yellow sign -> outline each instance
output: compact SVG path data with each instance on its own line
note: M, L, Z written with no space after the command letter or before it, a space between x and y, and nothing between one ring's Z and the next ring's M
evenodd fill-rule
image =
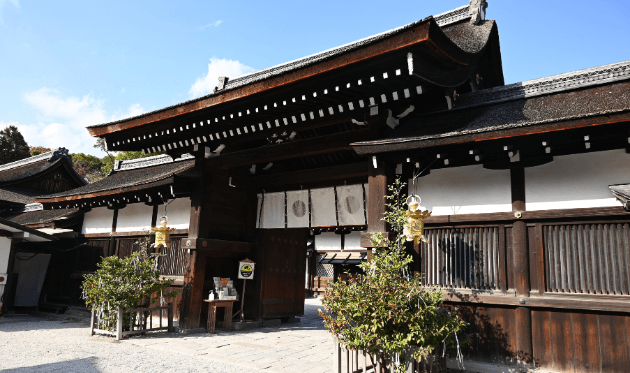
M239 262L238 279L253 279L254 273L255 263L250 260L246 259L243 261Z

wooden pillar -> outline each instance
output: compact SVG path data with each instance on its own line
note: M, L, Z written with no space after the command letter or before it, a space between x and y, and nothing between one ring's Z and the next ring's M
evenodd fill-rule
M527 227L525 222L518 217L518 212L526 211L524 167L520 167L511 169L511 183L512 209L515 214L515 219L513 223L512 236L512 241L513 259L512 268L514 275L516 294L521 304L527 304L527 299L530 295L529 270L529 260L527 238ZM531 309L527 307L517 307L516 312L516 317L517 357L519 362L531 365L533 361Z
M186 264L185 263L184 283L180 308L180 329L191 329L200 327L200 317L203 298L203 285L205 276L206 256L204 251L200 250L187 250L185 254ZM191 201L191 209L188 235L188 239L193 240L200 238L208 238L209 226L207 222L210 212L210 208L208 203L210 190L207 185L211 180L211 176L205 166L205 151L200 151L195 154L196 158L195 167L201 175L193 186ZM187 242L185 238L182 243ZM186 245L182 245L184 249Z
M388 192L388 186L393 180L393 167L389 164L377 156L376 160L372 159L369 160L368 182L367 219L367 233L382 233L387 237L389 228L387 223L382 219L386 210L386 196ZM373 246L367 237L362 237L361 246L368 248ZM372 258L368 251L368 261Z
M118 208L114 209L113 216L111 232L110 238L108 246L108 256L118 255L117 254L116 245L117 241L114 235L112 234L116 232L117 225L118 209Z

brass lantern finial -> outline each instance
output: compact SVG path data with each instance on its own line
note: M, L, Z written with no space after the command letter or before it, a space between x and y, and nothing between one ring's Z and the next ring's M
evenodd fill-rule
M160 248L163 246L170 248L170 233L175 229L167 227L168 219L166 215L163 215L160 220L160 227L154 227L150 228L155 232L156 237L153 246L155 248Z
M404 212L404 215L407 219L403 229L403 237L408 241L413 241L418 244L422 241L428 244L429 243L424 234L424 218L431 216L431 211L423 211L420 209L421 199L418 195L412 195L407 198L408 210Z

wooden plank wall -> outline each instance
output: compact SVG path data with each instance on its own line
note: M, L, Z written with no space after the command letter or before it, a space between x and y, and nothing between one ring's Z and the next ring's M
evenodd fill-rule
M610 312L605 303L627 304L630 311L630 222L611 219L573 221L543 220L528 224L527 231L531 297L526 299L531 311L531 336L535 366L559 372L630 372L630 313ZM465 356L475 360L507 364L518 361L516 315L519 307L512 261L512 226L489 222L476 225L429 226L425 231L430 245L422 244L420 248L420 265L426 284L441 287L452 296L446 304L457 308L469 325L466 333L469 341L464 348ZM484 281L475 281L475 274Z

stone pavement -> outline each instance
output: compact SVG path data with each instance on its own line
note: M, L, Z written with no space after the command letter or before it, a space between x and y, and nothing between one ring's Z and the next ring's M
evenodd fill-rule
M260 328L251 330L226 332L218 328L216 334L203 333L186 336L182 335L157 333L153 335L126 339L121 342L152 349L174 352L199 358L223 362L254 370L283 373L288 372L302 372L323 373L332 371L332 337L324 328L322 320L317 311L321 307L321 301L317 299L307 299L305 303L305 314L298 323L283 324L279 327Z

